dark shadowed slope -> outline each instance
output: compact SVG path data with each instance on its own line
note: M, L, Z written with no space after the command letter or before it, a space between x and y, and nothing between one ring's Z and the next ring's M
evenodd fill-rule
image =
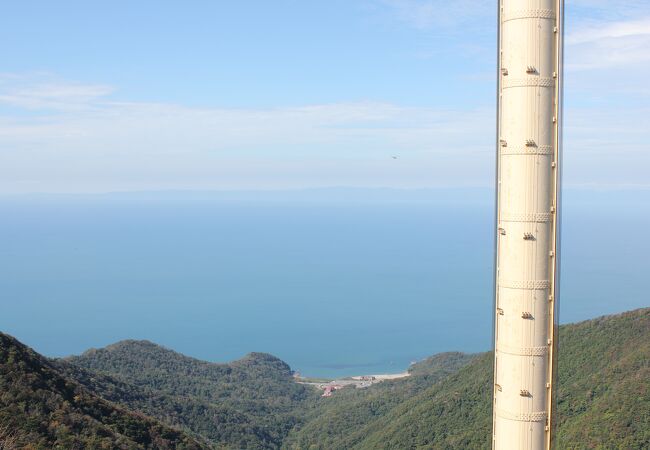
M46 359L39 355L10 336L0 333L0 432L0 448L58 449L199 449L208 448L181 432L171 428L143 415L129 412L95 395L76 382L66 377Z
M252 353L237 361L227 364L217 364L190 358L147 341L124 341L102 349L86 351L82 356L67 358L60 362L77 368L78 374L70 374L102 395L129 408L139 410L172 424L179 425L214 442L235 448L262 449L278 448L291 429L303 420L299 409L306 399L317 395L315 389L295 383L289 366L278 358L262 353ZM101 374L124 384L119 390L114 383L102 383L84 374L83 370ZM127 392L118 392L127 385Z

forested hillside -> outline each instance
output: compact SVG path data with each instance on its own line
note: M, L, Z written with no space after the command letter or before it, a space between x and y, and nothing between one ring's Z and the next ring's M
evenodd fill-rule
M650 449L650 308L560 327L558 410L558 449ZM385 413L363 420L360 428L341 434L331 427L310 423L290 435L287 444L293 449L353 448L358 449L429 449L490 449L492 374L493 360L491 352L477 357L460 370L410 397L405 398ZM330 411L324 420L328 417L343 417L346 413L344 403ZM391 392L380 393L380 403Z
M126 341L64 360L47 360L10 337L0 333L0 448L61 449L103 448L112 449L200 449L209 446L220 449L283 449L291 450L342 449L490 449L492 377L493 358L491 352L472 356L459 353L438 354L411 367L409 378L383 382L362 390L349 387L336 391L332 397L322 398L315 388L296 383L288 365L271 355L254 353L227 365L199 361L145 341ZM650 449L650 308L560 327L557 427L558 449ZM185 429L194 438L169 426Z
M405 400L413 397L437 382L454 373L474 359L476 356L460 353L443 353L426 359L410 368L411 377L383 382L366 389L347 388L337 392L332 397L312 402L307 409L307 420L300 432L294 433L285 441L285 448L310 448L310 444L317 444L317 448L348 448L364 440L371 425L400 406Z
M289 366L277 358L264 353L252 353L237 361L227 364L217 364L193 359L146 341L123 341L103 349L86 351L83 355L65 359L60 365L69 365L68 374L103 396L126 407L144 412L172 424L180 426L215 443L236 448L259 449L278 448L291 429L302 421L301 408L308 398L319 396L313 388L295 383ZM88 376L89 372L101 374L105 378ZM106 381L115 380L122 385ZM78 368L76 375L72 367Z
M591 448L650 449L650 308L605 317L581 323L568 325L560 328L559 394L558 399L559 439L560 448L570 449Z
M129 412L93 394L79 384L64 376L47 360L8 335L0 333L0 448L6 450L22 448L31 449L59 449L63 450L82 449L207 449L208 445L202 445L182 432L171 428L143 415Z

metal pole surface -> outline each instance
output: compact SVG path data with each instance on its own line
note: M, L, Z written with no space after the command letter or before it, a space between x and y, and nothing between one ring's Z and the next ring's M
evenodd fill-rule
M559 274L559 229L562 99L562 62L563 0L499 0L498 62L496 246L495 277L495 356L493 410L493 449L536 450L549 449L553 446L554 382L556 367L558 290Z

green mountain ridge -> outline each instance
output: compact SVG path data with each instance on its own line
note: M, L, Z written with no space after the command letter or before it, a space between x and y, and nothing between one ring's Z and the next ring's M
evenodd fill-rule
M176 449L197 450L209 448L183 433L143 415L128 411L99 397L76 382L62 375L51 362L8 335L0 333L0 448L7 449L17 448L36 449Z
M408 369L411 375L407 378L387 381L377 384L367 389L343 389L327 400L319 399L308 408L306 424L301 428L297 428L284 442L285 448L297 449L306 448L350 448L362 441L372 424L400 406L405 399L410 398L456 372L475 359L477 355L470 355L457 352L449 352L435 355L413 365Z
M81 355L52 361L37 354L7 335L0 335L0 448L150 448L285 449L289 450L348 449L490 449L493 353L489 352L472 355L455 352L437 354L411 367L409 378L381 382L363 390L347 387L324 399L316 388L297 383L288 364L271 355L256 352L229 363L212 363L194 359L147 341L122 341L104 348L88 350ZM557 449L650 449L650 308L560 326L557 403ZM20 432L23 446L3 447L3 437L9 426Z
M603 317L575 324L561 326L559 330L559 346L557 408L557 449L650 449L650 307L617 315ZM290 435L287 441L291 449L321 449L330 448L363 449L491 449L491 407L493 378L493 354L488 352L477 356L456 372L405 399L385 414L358 419L354 429L347 430L340 439L327 441L327 433L320 428L308 425ZM342 407L330 414L337 416L344 414Z
M263 353L251 353L232 363L213 363L191 358L147 341L120 341L103 349L92 349L79 356L65 358L59 363L105 376L129 388L129 396L111 395L110 399L130 409L137 410L184 429L195 436L206 438L216 445L228 448L262 449L279 448L291 429L302 420L298 412L302 403L317 394L313 388L295 383L291 369L286 363L271 355ZM116 383L103 386L87 378L77 380L106 397L117 387ZM72 368L65 369L69 376L76 377Z

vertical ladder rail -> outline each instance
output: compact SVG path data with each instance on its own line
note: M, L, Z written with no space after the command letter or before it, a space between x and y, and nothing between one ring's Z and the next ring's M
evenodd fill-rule
M546 449L551 450L555 443L556 422L555 418L556 406L556 388L554 382L557 378L557 370L559 307L560 255L561 219L562 139L563 107L563 48L564 18L564 0L555 0L556 13L555 28L555 69L556 79L555 86L554 123L553 194L556 213L554 217L552 239L553 253L555 258L551 262L551 278L549 310L549 335L552 342L548 363L549 391L547 399L547 408L548 414L546 438Z
M507 143L501 136L501 81L504 68L502 66L502 33L501 20L503 8L503 4L502 0L497 0L497 58L496 113L496 126L495 179L495 229L498 230L494 237L494 255L493 286L494 294L493 341L494 349L493 386L492 411L493 419L492 444L492 448L496 449L496 434L494 428L496 421L496 393L500 386L497 380L497 372L498 356L496 350L498 338L498 315L502 313L502 309L499 307L498 300L499 254L499 235L506 230L501 228L500 211L500 162L500 148L503 143Z

